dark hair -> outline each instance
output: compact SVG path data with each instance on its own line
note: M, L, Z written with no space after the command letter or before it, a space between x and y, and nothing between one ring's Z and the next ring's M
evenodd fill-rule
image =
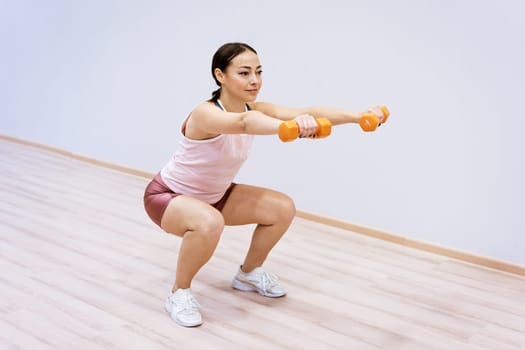
M239 42L231 42L223 45L217 50L213 56L212 62L211 69L212 76L219 88L212 92L212 98L208 101L215 102L219 99L221 91L221 85L215 76L215 69L217 68L221 70L221 71L225 71L228 66L233 59L240 54L244 52L249 50L256 54L257 54L256 50L247 44Z

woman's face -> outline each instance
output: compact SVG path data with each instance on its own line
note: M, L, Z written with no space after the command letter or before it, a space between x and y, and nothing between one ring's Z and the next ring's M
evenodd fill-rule
M262 68L257 55L251 51L247 50L235 57L223 73L218 69L218 79L221 83L222 93L226 92L233 97L237 98L245 102L254 102L262 85Z

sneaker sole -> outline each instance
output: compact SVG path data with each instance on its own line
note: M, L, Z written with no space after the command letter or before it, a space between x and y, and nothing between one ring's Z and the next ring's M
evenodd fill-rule
M257 288L250 284L245 283L236 279L235 278L232 282L232 287L235 289L248 292L256 292L261 295L266 297L277 298L282 297L286 295L286 291L285 293L278 294L274 294L268 293L258 288Z

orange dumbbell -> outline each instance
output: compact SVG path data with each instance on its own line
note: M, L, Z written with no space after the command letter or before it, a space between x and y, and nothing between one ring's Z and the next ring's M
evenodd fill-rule
M286 121L281 124L279 128L278 135L282 142L287 142L292 141L296 139L299 135L299 129L298 125L295 121L291 120L292 121ZM332 125L329 119L325 118L316 119L317 125L317 130L316 137L321 138L329 136L331 132Z
M379 117L375 114L370 112L363 114L361 118L360 119L359 123L363 131L368 132L375 131L377 127L381 124L386 122L390 113L386 106L380 106L380 108L383 114L383 118L380 124L379 119Z

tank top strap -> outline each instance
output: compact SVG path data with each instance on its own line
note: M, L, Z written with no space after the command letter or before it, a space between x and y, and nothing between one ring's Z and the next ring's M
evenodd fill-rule
M214 103L217 107L218 106L221 110L226 111L221 102L219 101L221 100L215 100ZM249 105L247 104L245 104L246 111L250 111L251 109Z

